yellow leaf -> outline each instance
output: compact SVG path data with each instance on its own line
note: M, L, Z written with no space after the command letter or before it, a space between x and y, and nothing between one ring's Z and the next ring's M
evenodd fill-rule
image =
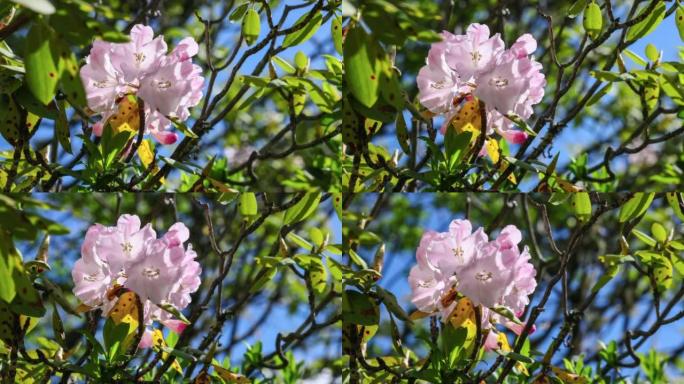
M533 384L550 384L551 382L549 378L544 374L541 374L535 378L533 382Z
M500 331L497 335L497 344L499 345L499 349L504 352L508 352L511 351L510 345L509 345L506 334Z
M123 350L128 350L132 343L135 341L139 324L137 320L129 313L122 318L121 323L129 325L128 332L126 337L123 341L121 345Z
M205 369L198 374L198 376L194 379L193 384L211 384L211 378Z
M160 329L155 329L152 334L152 345L155 350L164 350L162 348L167 346L164 339L163 334ZM172 364L172 368L181 374L183 373L181 366L175 358ZM162 355L163 360L167 360L169 353L164 351Z
M125 97L118 103L118 111L109 118L108 121L115 133L119 133L125 131L137 132L140 126L140 120L138 104L134 97Z
M243 375L236 373L230 371L218 365L214 364L213 366L216 372L221 378L225 380L229 383L246 384L250 384L252 381Z
M144 166L147 167L154 161L154 149L152 144L150 140L146 139L141 142L138 148L137 152L140 159Z
M492 138L488 138L485 143L486 150L493 163L498 163L500 155L499 147L498 142L496 139Z
M526 376L529 376L529 372L523 362L516 362L515 367L520 373Z
M83 313L91 311L94 308L82 303L75 308L76 313Z
M505 161L502 161L499 167L499 170L500 174L503 174L509 166L507 161L503 160ZM517 184L517 180L514 173L512 171L507 177L507 178L511 183L516 184Z
M551 367L551 369L555 375L565 383L568 384L585 384L589 381L587 379L576 374L571 373L567 371L557 367Z
M450 123L457 131L459 134L465 130L472 130L475 132L480 133L482 128L482 121L479 109L479 100L473 97L470 101L466 101L456 115L452 119ZM469 129L465 129L469 123L473 127Z
M416 310L409 315L409 318L412 320L417 320L423 318L429 317L432 314Z
M458 301L456 308L452 311L449 317L451 324L456 328L463 326L468 326L467 322L471 322L474 326L476 321L476 317L473 304L471 300L465 297Z
M123 322L127 315L130 315L130 320L139 321L139 313L138 306L142 312L142 305L139 296L132 291L128 291L120 295L115 305L109 313L108 315L117 325Z
M219 192L226 193L238 193L239 191L235 189L231 188L225 184L219 181L212 178L208 178L208 179L211 183Z
M466 351L471 351L475 346L475 339L477 335L476 315L474 306L471 300L466 297L462 297L458 302L455 309L452 312L449 317L450 322L454 328L459 328L461 327L466 329L466 336L464 346Z
M565 180L558 178L557 177L556 181L558 185L563 191L568 192L573 192L571 193L584 191L584 189L569 182Z
M34 115L33 113L29 112L27 113L26 122L26 126L30 134L31 134L35 131L38 121L39 119L40 121L40 116Z

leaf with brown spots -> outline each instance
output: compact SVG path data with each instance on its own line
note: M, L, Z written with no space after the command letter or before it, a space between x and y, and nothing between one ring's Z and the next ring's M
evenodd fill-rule
M562 380L564 384L584 384L588 383L588 379L584 377L578 375L567 371L557 367L551 367L552 372L561 380Z
M115 134L126 131L133 133L137 133L140 126L140 120L138 104L136 98L135 97L129 96L122 98L118 105L118 111L110 117L108 121Z
M157 351L162 351L162 358L165 362L168 357L169 353L164 350L167 346L167 345L164 339L163 334L160 329L155 329L152 333L152 344L153 348ZM172 364L172 368L182 375L183 371L180 365L176 359L174 359Z
M232 372L216 364L212 364L216 373L220 377L225 380L229 383L244 384L250 384L251 380L241 374Z
M38 100L45 106L54 98L60 75L58 67L57 59L53 45L54 39L54 33L46 24L39 19L33 22L26 39L26 52L24 58L26 73L25 80L29 89Z
M206 370L202 370L196 377L193 381L193 384L211 384L211 378L209 374L208 374Z
M58 67L61 72L59 83L60 88L68 100L71 104L82 108L87 106L86 95L80 76L80 70L78 62L74 53L70 50L68 45L62 40L55 39L55 48L59 55Z
M18 320L18 316L10 310L9 305L0 299L0 340L10 343L13 339L18 333L19 325Z
M139 320L139 314L138 307L143 308L139 297L134 291L128 291L121 294L113 308L109 311L108 315L117 325L123 322L125 317L130 314L132 320L137 321Z
M479 102L477 98L473 98L465 102L450 122L450 126L457 130L458 134L464 131L470 131L474 132L473 139L473 143L476 137L481 133L482 127L482 120L479 108ZM472 125L471 128L468 124Z
M20 137L19 128L21 124L21 115L19 107L12 97L11 95L4 94L0 94L0 133L11 145L16 145Z

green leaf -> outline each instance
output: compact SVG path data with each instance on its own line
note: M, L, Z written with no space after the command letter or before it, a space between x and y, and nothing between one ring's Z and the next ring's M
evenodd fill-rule
M256 216L258 212L257 209L257 202L256 195L252 192L247 192L240 194L238 205L240 215L247 217L251 217Z
M304 73L307 72L309 67L310 61L309 57L301 51L296 52L294 60L296 68L298 69L300 73Z
M34 317L42 317L46 311L38 292L33 286L33 284L28 275L24 270L23 267L15 265L12 274L16 291L16 295L10 304L11 309L16 313Z
M598 292L598 291L615 277L618 273L620 269L620 265L612 265L606 268L606 273L602 274L599 279L595 284L592 289L592 293Z
M342 25L342 21L341 17L334 17L331 22L331 32L335 49L341 56L343 53L343 44Z
M333 202L333 206L337 214L339 220L341 221L343 217L343 209L342 205L343 195L340 193L334 193L332 196Z
M378 325L380 315L378 306L370 297L360 292L352 290L345 290L342 299L342 319L344 324L354 324L366 326Z
M683 213L684 205L684 200L681 193L673 192L666 193L666 198L668 202L675 214L680 220L684 221L684 211Z
M283 48L301 44L312 37L320 27L322 20L322 14L319 12L312 16L308 13L303 14L294 24L296 26L302 24L308 17L312 17L303 28L298 29L298 30L287 35L283 41Z
M684 6L680 5L677 9L675 15L675 20L676 24L679 34L681 40L684 41Z
M666 257L662 255L655 259L654 267L653 271L656 282L658 288L662 290L666 290L670 288L672 284L673 276L673 266L671 261Z
M583 25L585 30L589 36L592 40L596 39L601 33L603 25L603 18L600 7L598 4L593 1L588 4L584 12Z
M528 364L531 364L535 362L532 358L513 352L510 352L503 354L507 357L520 362Z
M593 95L592 96L587 102L586 106L590 106L593 105L599 101L604 96L609 92L612 86L612 83L608 83Z
M651 227L651 232L653 236L656 240L662 244L666 242L667 240L667 232L665 228L660 223L654 222Z
M662 21L666 12L666 3L661 2L655 6L655 9L651 12L641 21L629 28L626 37L625 41L631 41L639 39L653 32ZM634 18L638 18L648 11L648 5L642 9L642 11Z
M186 324L190 324L190 322L183 314L183 313L174 306L168 303L157 303L156 305L171 315L178 320L179 320Z
M245 14L249 6L249 2L244 2L246 3L241 4L234 9L229 16L229 20L234 21L240 20Z
M622 52L637 64L643 67L645 67L648 63L640 56L632 51L628 49L626 49Z
M401 110L404 105L404 98L402 88L399 80L399 76L392 66L390 60L382 60L378 62L381 67L379 86L380 94L385 101L396 109Z
M313 248L312 244L293 232L291 232L287 234L287 238L300 247L309 251L312 251L314 247Z
M11 95L0 93L0 134L12 145L16 144L20 138L19 128L23 123L21 120L21 113L17 104Z
M379 93L378 89L379 87L378 75L376 66L377 58L377 47L372 37L368 35L362 27L357 25L348 31L344 45L344 59L346 84L354 97L365 107L370 108L375 104L378 99Z
M649 43L645 48L645 53L648 59L652 62L656 62L660 57L660 53L656 47L653 44Z
M270 60L276 64L287 73L290 74L294 74L295 72L295 68L287 61L277 56L273 56Z
M247 45L253 45L257 39L260 33L260 18L258 12L251 7L247 12L243 20L242 31L243 36Z
M637 238L647 245L653 247L656 245L656 240L644 233L636 229L633 229L632 232Z
M589 1L590 0L576 0L570 7L567 12L567 17L572 18L574 18L580 14L586 7Z
M29 9L38 13L49 15L55 13L55 8L52 3L47 0L11 0L15 3L23 6Z
M73 52L71 52L67 44L61 39L54 39L55 48L59 56L59 62L58 67L62 69L59 78L59 86L69 102L73 105L83 108L87 105L85 91L80 77L79 68L79 64Z
M656 193L645 193L639 192L634 194L634 196L621 207L619 214L619 222L623 223L627 221L640 216L644 214L651 204Z
M9 305L0 299L0 340L7 341L15 340L16 334L15 330L18 326L18 316L10 310Z
M349 255L351 260L357 265L363 269L367 269L369 267L368 266L364 259L353 250L349 248Z
M26 73L25 80L30 90L37 99L46 106L54 97L60 74L56 57L53 53L53 49L51 45L53 40L52 32L43 22L34 22L26 38L26 52L24 60L26 69Z
M117 325L111 318L108 317L103 328L103 339L109 362L115 361L118 356L125 351L121 347L123 342L126 338L131 330L131 323L123 322Z
M410 154L410 148L408 130L406 122L402 113L400 111L397 115L395 126L397 140L399 143L402 149L406 154Z
M264 285L273 279L277 271L277 268L266 268L263 273L255 282L251 284L248 292L253 293L258 291L261 290Z
M383 302L389 311L400 319L407 322L412 323L412 322L409 316L399 304L394 294L378 286L376 287L377 291Z
M10 302L14 299L16 292L14 281L12 278L14 267L15 269L17 253L12 241L4 233L4 231L0 231L0 303L5 302Z
M311 285L315 292L321 294L325 292L327 284L327 272L320 258L312 255L296 255L294 258L298 265L299 265L308 272L308 278L310 279Z
M456 129L448 129L445 138L445 147L446 157L449 162L449 169L453 169L453 166L460 161L463 155L465 154L469 144L472 139L473 133L469 131L465 131L458 133Z
M575 216L577 217L580 223L584 223L591 217L592 211L591 201L588 192L578 192L572 194L571 203Z
M189 127L179 120L175 118L167 117L172 123L176 129L180 130L185 136L193 139L197 139L199 138Z
M309 235L311 239L311 240L316 247L321 247L324 241L325 237L323 233L320 229L315 227L311 227L309 230Z
M66 115L65 106L64 102L59 102L60 106L59 114L57 119L55 123L55 130L57 138L59 142L67 153L72 153L70 138L69 126Z
M290 225L302 221L315 212L320 202L321 194L317 192L312 192L310 193L306 193L303 198L294 205L286 210L283 221L283 225Z

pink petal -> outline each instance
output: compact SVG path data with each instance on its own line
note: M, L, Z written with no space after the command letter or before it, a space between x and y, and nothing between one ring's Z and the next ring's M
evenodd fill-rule
M146 328L141 339L138 346L139 348L144 349L150 348L152 345L153 340L152 339L152 333L153 332Z
M164 325L174 332L178 334L181 334L187 326L187 324L179 320L170 319L162 322Z

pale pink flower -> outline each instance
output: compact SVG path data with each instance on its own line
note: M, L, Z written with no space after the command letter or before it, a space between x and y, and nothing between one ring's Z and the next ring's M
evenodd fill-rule
M183 38L170 54L162 35L155 38L153 31L149 26L137 25L130 31L131 41L127 43L110 43L96 40L80 73L86 91L89 108L102 116L102 120L94 124L93 131L96 136L101 135L108 118L118 111L117 101L130 94L140 97L145 103L145 130L163 144L172 144L178 140L178 134L166 130L171 123L170 118L182 122L188 119L190 115L189 108L198 104L202 97L203 80L201 67L192 64L191 58L198 53L198 44L191 37Z
M488 26L474 23L468 27L464 38L459 38L455 36L451 41L447 40L446 49L446 60L449 66L465 81L472 81L476 80L478 76L491 70L496 64L497 57L503 52L505 47L503 41L498 33L490 37L490 31Z
M185 245L190 236L188 228L182 223L176 223L159 239L149 223L142 228L140 220L136 215L121 215L115 227L108 227L98 224L91 226L87 232L81 248L81 257L75 264L71 274L75 284L74 293L83 303L94 308L101 308L106 315L117 301L107 299L107 293L118 284L138 294L143 304L144 324L149 325L156 321L160 321L176 332L181 332L185 327L157 305L168 304L182 311L191 301L191 294L199 288L201 269L199 264L195 260L197 255L190 244ZM146 333L140 345L144 347L150 334Z
M118 71L121 74L123 82L134 85L147 75L155 73L162 63L162 60L167 53L167 46L162 36L154 37L154 33L151 27L138 24L131 29L130 35L131 41L127 43L110 44L110 51L112 64Z
M544 95L545 77L541 71L542 65L529 56L536 50L537 42L530 34L524 34L507 50L498 33L490 37L490 29L486 25L471 24L464 35L455 35L445 31L440 42L433 44L428 54L425 65L419 72L417 79L419 91L419 102L432 112L445 115L444 133L449 121L460 109L457 100L473 95L484 102L487 110L487 134L491 135L497 132L509 142L519 144L527 140L527 133L516 129L506 115L515 114L526 120L533 114L532 106L540 102Z
M496 337L495 324L501 324L517 333L522 332L523 326L500 315L496 311L505 310L520 315L529 302L529 295L536 289L535 271L534 266L529 262L530 256L527 248L519 249L519 245L522 240L522 234L514 225L505 226L494 240L490 240L482 228L472 231L471 223L467 220L455 220L450 224L448 232L440 233L428 231L422 237L416 253L417 264L411 268L408 279L412 292L412 302L420 311L432 314L440 314L443 322L447 322L457 303L455 293L469 298L482 314L482 329L489 330L485 348L496 347Z
M156 304L161 303L167 298L172 287L176 282L180 275L180 270L178 265L173 265L171 261L170 252L161 240L155 240L146 244L145 257L126 270L127 276L125 286L138 294L142 300L147 299Z

